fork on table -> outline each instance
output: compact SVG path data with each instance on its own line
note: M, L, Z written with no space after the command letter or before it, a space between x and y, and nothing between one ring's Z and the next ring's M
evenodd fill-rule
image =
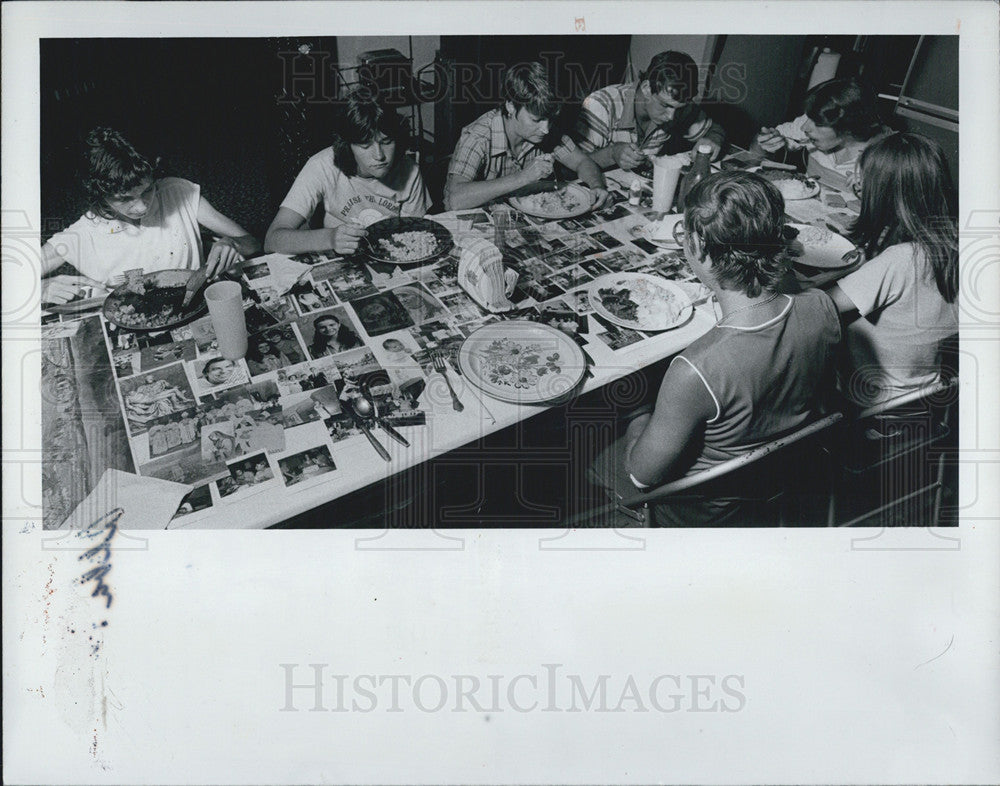
M460 412L464 410L464 406L453 389L448 373L446 360L440 352L433 352L431 358L435 370L443 376L445 380L451 395L454 410Z

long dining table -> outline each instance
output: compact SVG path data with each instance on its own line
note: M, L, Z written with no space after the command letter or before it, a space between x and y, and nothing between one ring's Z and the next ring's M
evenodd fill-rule
M172 519L150 521L149 527L225 529L266 528L436 459L679 352L712 327L718 318L709 291L695 278L679 249L651 242L648 227L655 219L648 179L638 206L628 202L633 173L607 172L611 201L602 209L572 218L548 220L517 213L499 237L490 209L461 210L428 216L449 231L455 246L425 264L398 265L366 258L320 253L292 256L272 254L247 261L241 270L251 347L246 358L233 364L224 380L209 381L204 365L219 353L209 316L160 332L131 332L115 326L99 311L43 313L43 526L49 530L67 526L70 514L109 469L182 485L185 495ZM462 353L471 335L533 329L528 322L565 336L559 370L564 384L545 392L501 397L463 371ZM588 295L592 282L605 275L636 272L671 280L692 304L679 325L660 332L629 329L597 315ZM518 273L511 312L491 313L477 305L458 282L462 250L479 238L501 243L504 263ZM858 208L853 196L824 186L815 198L786 203L789 219L819 227L843 228ZM357 416L344 389L372 404L381 421ZM805 270L797 276L802 287L831 280L831 271ZM333 341L318 328L323 317L334 317L339 328Z

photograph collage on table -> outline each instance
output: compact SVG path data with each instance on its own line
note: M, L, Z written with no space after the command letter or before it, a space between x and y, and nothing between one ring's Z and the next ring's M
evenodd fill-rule
M236 499L294 475L296 483L335 472L338 465L330 446L361 433L352 412L341 404L368 389L386 422L402 426L427 424L427 404L421 398L436 355L443 355L450 371L461 375L457 352L466 338L479 327L499 320L526 319L558 328L583 348L595 341L615 352L647 339L644 333L614 325L591 313L587 288L597 276L624 271L659 272L677 281L695 280L681 253L634 245L642 207L626 206L624 193L612 184L612 204L599 215L545 223L514 213L514 228L505 232L505 263L518 272L511 311L492 315L473 301L458 284L459 248L426 265L408 269L325 253L263 257L242 268L249 343L245 358L233 362L221 357L210 317L204 316L171 330L132 334L101 318L133 458L140 474L197 485L198 495L181 505L193 514L222 499ZM492 219L485 211L469 211L458 216L470 230L493 237ZM325 450L331 458L309 458L281 467L290 449L296 455ZM288 429L300 429L313 436L288 438ZM65 316L49 328L74 324Z

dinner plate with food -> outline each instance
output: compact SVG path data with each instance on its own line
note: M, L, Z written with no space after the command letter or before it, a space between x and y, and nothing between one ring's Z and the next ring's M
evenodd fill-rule
M188 283L199 271L193 270L170 269L143 274L139 271L133 271L124 284L113 290L104 301L103 314L107 320L120 327L134 331L148 331L169 329L184 323L205 312L207 307L203 296L194 297L187 306L183 305Z
M594 196L590 189L575 183L565 183L553 190L512 197L508 200L511 206L522 213L543 219L558 220L580 216L590 211L594 202Z
M585 357L579 345L563 331L545 324L527 320L509 320L488 324L471 333L459 348L458 359L464 377L488 396L511 403L544 403L560 398L573 391L583 379L587 366Z
M785 170L761 169L760 174L772 182L778 189L786 201L808 199L816 196L820 191L820 185L815 179L799 173Z
M589 290L590 302L596 314L613 323L636 330L647 331L662 331L677 327L687 322L693 311L693 305L689 296L675 283L661 277L645 273L625 272L604 275L591 282Z
M787 242L788 250L794 264L823 269L835 269L849 266L860 260L861 252L850 241L828 228L805 224L790 223L785 225L783 233Z
M367 227L368 233L360 247L361 251L373 260L398 265L414 265L428 262L446 253L452 249L454 242L450 231L440 223L426 218L400 216L383 219Z

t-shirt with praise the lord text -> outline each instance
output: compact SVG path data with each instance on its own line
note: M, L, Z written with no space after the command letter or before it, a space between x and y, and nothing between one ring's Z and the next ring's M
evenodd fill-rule
M418 166L407 156L401 155L391 172L388 185L372 178L345 175L335 164L333 148L329 147L312 156L303 167L281 205L309 220L321 202L324 208L323 226L328 229L355 222L367 226L386 217L399 216L423 216L428 209L429 200Z

